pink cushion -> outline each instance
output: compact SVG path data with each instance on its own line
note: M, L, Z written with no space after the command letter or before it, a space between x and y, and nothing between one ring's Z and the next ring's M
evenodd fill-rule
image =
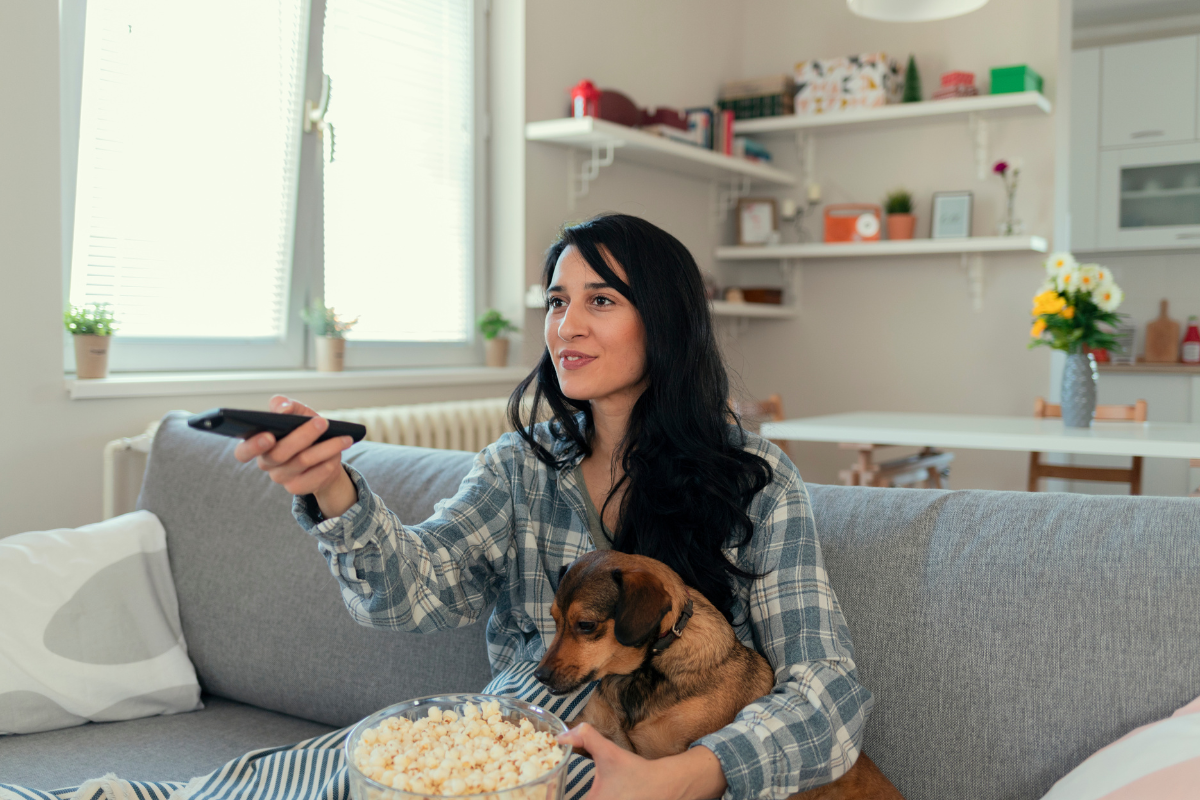
M1195 800L1200 786L1200 696L1165 719L1139 727L1095 753L1052 787L1042 800L1133 800L1137 798L1154 798L1158 800Z

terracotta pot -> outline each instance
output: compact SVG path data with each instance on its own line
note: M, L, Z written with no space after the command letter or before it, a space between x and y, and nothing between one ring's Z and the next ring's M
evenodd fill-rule
M73 335L75 349L76 377L80 379L101 379L107 377L108 367L108 358L111 336L87 335Z
M485 341L485 364L489 367L506 367L509 348L509 339L500 336Z
M915 215L911 214L888 214L886 218L888 240L905 240L913 238L915 225Z
M334 372L343 371L346 341L344 338L336 338L319 335L316 339L316 354L317 370L324 372Z

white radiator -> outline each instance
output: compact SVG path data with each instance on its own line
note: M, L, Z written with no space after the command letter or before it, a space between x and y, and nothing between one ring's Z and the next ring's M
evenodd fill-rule
M366 441L444 449L478 451L495 441L505 432L512 429L507 420L508 397L474 400L364 408L338 409L319 412L322 416L362 424L367 428ZM102 515L106 519L135 510L142 477L159 422L155 420L142 435L110 441L104 448L103 504Z

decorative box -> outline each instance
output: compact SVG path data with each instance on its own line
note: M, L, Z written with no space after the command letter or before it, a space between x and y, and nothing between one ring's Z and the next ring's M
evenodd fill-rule
M826 205L824 211L824 242L829 243L880 241L882 208L874 204L847 203Z
M794 113L798 115L816 114L879 106L900 101L903 88L903 82L897 63L881 52L825 59L817 59L799 62L795 70L796 93L794 103Z
M991 68L991 83L990 94L997 94L1030 91L1042 92L1043 78L1026 65L1014 65L1012 66Z

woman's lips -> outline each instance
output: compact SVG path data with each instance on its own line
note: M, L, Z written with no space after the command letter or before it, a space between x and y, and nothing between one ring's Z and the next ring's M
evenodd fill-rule
M559 362L563 369L570 370L577 370L587 365L596 360L596 357L569 351L560 353Z

